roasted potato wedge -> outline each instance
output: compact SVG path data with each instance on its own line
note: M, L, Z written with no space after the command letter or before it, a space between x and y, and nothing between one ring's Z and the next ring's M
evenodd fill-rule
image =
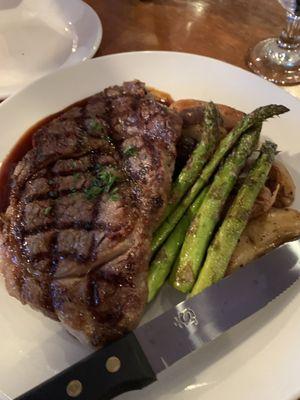
M288 170L284 164L276 159L272 165L269 175L268 180L266 185L270 188L271 192L277 185L279 188L274 205L275 207L280 208L289 207L293 203L295 196L295 185L291 176Z
M280 186L281 185L277 185L274 190L273 192L266 186L263 187L260 192L254 204L250 218L251 219L253 219L258 217L263 214L267 213L269 211L276 201L277 196Z
M173 102L170 107L170 108L174 109L182 114L185 110L191 113L191 115L185 115L185 119L192 124L199 123L201 120L203 114L203 110L206 106L207 102L199 100L187 99L184 99ZM223 120L224 128L228 131L232 129L242 117L243 117L244 113L233 108L222 104L216 104ZM198 117L198 121L193 119Z
M237 269L247 264L286 242L300 238L300 212L296 210L286 208L282 209L272 208L268 213L250 221L245 229L235 250L228 267L226 274L229 275Z
M166 92L161 91L153 87L147 87L148 90L158 101L167 105L170 106L174 101L170 94Z

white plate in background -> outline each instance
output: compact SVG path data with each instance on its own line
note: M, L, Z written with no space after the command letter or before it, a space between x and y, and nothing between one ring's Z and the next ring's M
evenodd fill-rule
M270 103L280 103L289 107L291 111L264 124L263 134L278 143L282 158L289 168L297 185L295 208L300 209L300 138L299 126L300 102L283 90L246 71L213 59L189 54L166 52L136 52L103 57L88 61L69 68L60 70L33 83L0 105L1 144L0 149L0 161L22 133L39 120L77 101L95 93L110 85L137 78L152 86L168 92L175 98L197 98L226 104L247 112L258 106ZM140 392L131 392L119 397L120 400L160 400L295 400L300 393L300 282L262 310L202 349L187 357L160 375L157 382ZM65 368L89 353L88 349L71 337L59 324L24 306L7 294L1 281L0 292L0 324L1 330L0 353L0 399L1 392L13 398ZM176 302L177 296L173 290L166 288L146 312L145 319L161 313Z
M31 81L40 77L60 67L74 64L92 57L99 47L102 37L102 26L99 18L92 8L80 0L0 0L0 99L6 98Z

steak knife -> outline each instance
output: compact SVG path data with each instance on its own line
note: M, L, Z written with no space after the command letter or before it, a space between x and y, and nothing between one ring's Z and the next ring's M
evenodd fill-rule
M159 373L190 353L201 348L204 344L212 341L229 329L265 306L292 285L300 277L300 242L297 241L284 246L255 262L243 268L194 297L180 303L168 311L139 327L119 340L99 350L28 392L20 396L15 400L65 400L69 399L88 400L108 400L124 392L142 388L154 382Z

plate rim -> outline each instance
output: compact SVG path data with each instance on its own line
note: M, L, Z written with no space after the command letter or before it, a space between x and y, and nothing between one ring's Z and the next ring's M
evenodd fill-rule
M186 56L200 58L206 60L210 60L219 64L232 68L237 69L260 82L262 82L272 88L281 91L291 99L298 101L300 104L300 99L284 89L284 87L277 85L257 75L251 71L216 58L194 53L182 51L160 50L146 50L128 51L109 54L101 55L94 57L92 56L97 52L97 48L93 55L85 60L65 67L62 66L36 79L21 87L11 95L3 99L0 105L0 107L8 102L23 91L37 84L44 79L50 79L52 76L68 69L77 69L82 63L91 62L97 62L97 60L102 59L116 58L124 56L136 56L140 54L158 54L156 55L164 54L166 55L171 54L181 56ZM102 29L102 23L97 13L86 3L82 0L72 0L75 1L82 2L92 9L99 19ZM100 46L103 35L102 36L99 44ZM67 0L58 0L62 2ZM0 101L1 99L1 92L0 94Z

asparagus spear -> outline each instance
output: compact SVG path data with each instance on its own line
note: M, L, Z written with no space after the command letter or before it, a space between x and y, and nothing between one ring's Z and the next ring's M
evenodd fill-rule
M211 245L209 246L206 259L190 295L194 296L199 293L209 286L223 278L227 267L235 248L242 233L245 228L251 212L254 203L259 192L265 183L273 161L275 157L277 146L273 143L267 141L262 145L260 155L245 180L229 210Z
M246 130L255 124L257 124L268 118L287 112L289 110L285 106L279 105L271 105L258 108L251 113L245 116L236 126L232 131L221 140L214 154L211 159L204 168L200 176L174 211L169 215L155 232L152 243L152 253L155 253L172 231L187 209L192 203L200 191L207 183L223 158Z
M152 301L164 283L168 276L172 266L175 261L177 256L184 241L186 233L191 222L201 205L208 190L206 186L190 207L176 226L151 263L148 278L148 302Z
M183 292L189 292L192 288L196 279L210 240L216 226L219 221L223 207L234 185L241 170L249 156L255 148L257 144L261 127L261 123L260 126L251 128L242 136L237 145L227 157L224 163L216 174L203 203L190 226L188 231L179 256L179 261L175 266L175 270L172 274L171 283L175 288Z
M187 163L173 184L170 200L165 212L165 216L167 216L174 210L181 199L187 191L193 184L202 170L205 164L213 154L219 137L219 129L218 124L219 116L218 111L213 102L210 102L204 112L204 120L203 129L200 141L194 150Z

